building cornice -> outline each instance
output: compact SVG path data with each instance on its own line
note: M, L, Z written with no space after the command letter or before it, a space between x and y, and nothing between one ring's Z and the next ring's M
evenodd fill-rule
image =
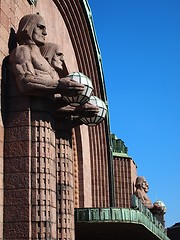
M83 227L82 223L87 224L89 226L86 230L92 225L94 231L97 229L102 229L103 231L98 233L102 235L101 236L105 233L107 228L112 229L116 231L117 237L112 239L119 239L120 236L126 235L126 239L130 239L130 236L134 235L135 239L144 240L142 239L151 240L171 240L167 237L166 230L162 225L155 217L151 218L143 212L138 210L126 208L80 208L75 210L75 221L77 229ZM105 239L109 237L105 235ZM82 238L78 235L79 239ZM113 234L113 232L110 233Z

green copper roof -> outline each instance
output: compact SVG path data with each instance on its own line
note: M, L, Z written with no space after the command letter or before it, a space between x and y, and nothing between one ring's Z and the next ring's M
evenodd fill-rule
M129 158L133 158L131 157L127 154L125 153L113 152L113 156L116 157Z
M75 220L76 224L87 223L91 224L88 226L91 227L90 225L93 224L97 223L99 227L100 227L99 223L104 224L105 229L107 227L107 223L109 223L109 226L112 224L112 229L113 229L115 225L119 224L118 228L120 233L127 224L130 226L126 229L129 229L129 233L127 231L127 237L131 230L135 227L137 231L141 231L148 235L151 231L152 237L153 235L152 239L171 240L167 237L165 229L159 221L153 217L145 214L141 211L133 209L123 208L80 208L75 210ZM148 239L145 234L141 239ZM143 227L143 232L142 230Z
M128 157L128 148L125 146L124 141L123 142L120 138L119 140L115 134L111 134L112 145L113 149L113 153L122 153L127 155Z

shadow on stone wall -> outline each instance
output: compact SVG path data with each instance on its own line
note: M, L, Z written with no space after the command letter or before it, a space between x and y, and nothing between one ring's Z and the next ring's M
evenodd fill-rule
M2 114L2 118L3 124L4 126L5 124L6 107L8 103L7 90L7 80L10 76L11 75L11 71L9 63L9 55L7 56L3 59L2 64L1 74L2 78L0 82L1 86L1 92L0 96L1 104L0 109ZM12 28L11 27L10 32L8 43L9 54L14 50L17 46L15 30Z

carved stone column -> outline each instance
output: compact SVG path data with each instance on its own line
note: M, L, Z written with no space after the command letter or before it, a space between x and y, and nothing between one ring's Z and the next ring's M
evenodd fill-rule
M56 119L51 115L52 105L51 101L47 98L39 97L26 97L21 94L17 88L14 80L11 76L7 81L6 89L7 89L6 95L9 103L6 108L5 141L5 162L4 166L5 170L5 197L4 220L4 239L60 239L74 239L74 188L72 142L72 128L70 119Z
M55 138L54 121L51 115L48 111L48 103L47 99L42 99L43 101L39 101L41 104L37 107L42 110L40 111L35 110L35 105L32 114L31 138L31 142L32 146L31 151L31 191L32 219L32 239L56 239L56 228L57 223L56 216L56 170L55 147ZM38 101L34 98L33 103L37 106Z
M72 129L71 124L72 124L70 119L65 119L62 121L57 120L56 129L56 151L57 173L56 171L57 177L57 233L57 239L65 239L74 240L74 177L73 164L74 166L72 155L73 157L72 150Z
M4 233L3 239L29 239L31 235L31 134L31 121L30 98L22 95L17 88L16 82L9 69L5 84L4 93L5 99L4 120L5 133L4 146Z

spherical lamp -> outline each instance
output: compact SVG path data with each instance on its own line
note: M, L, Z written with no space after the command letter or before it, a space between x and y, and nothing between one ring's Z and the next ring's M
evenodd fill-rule
M91 117L85 117L81 118L81 121L85 124L89 126L95 126L101 122L105 119L107 113L107 109L106 105L102 100L95 96L91 96L88 102L99 108L99 111L95 116Z
M73 72L73 73L68 75L67 77L69 77L73 80L84 85L84 90L81 95L75 96L74 97L62 96L62 98L72 106L77 106L85 104L89 99L92 93L93 89L92 81L86 76L82 73L78 72Z
M165 214L167 210L166 206L161 200L157 200L154 204L155 204L161 207L161 211Z

